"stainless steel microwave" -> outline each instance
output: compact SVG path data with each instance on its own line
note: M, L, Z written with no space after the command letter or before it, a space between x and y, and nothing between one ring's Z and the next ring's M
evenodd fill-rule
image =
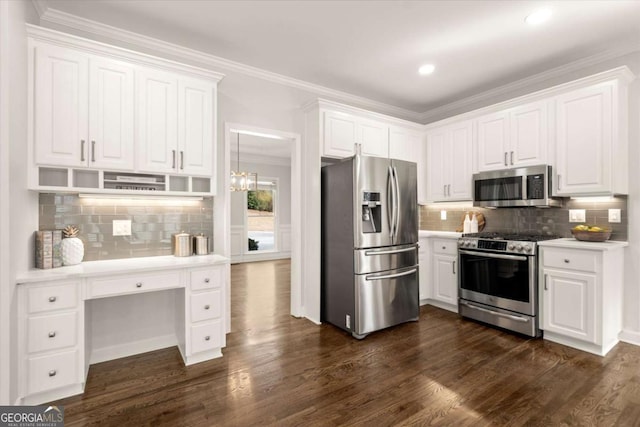
M532 166L477 173L473 175L473 206L482 207L540 207L561 206L561 200L551 198L552 186L552 167L547 165Z

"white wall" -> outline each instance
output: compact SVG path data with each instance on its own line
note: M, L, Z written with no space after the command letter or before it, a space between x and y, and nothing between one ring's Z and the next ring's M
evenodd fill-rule
M3 261L3 267L0 272L0 404L14 403L17 393L17 383L15 375L10 374L15 372L16 360L16 329L15 278L17 273L33 266L33 255L32 236L38 225L38 195L27 191L27 178L25 164L27 156L26 148L27 132L27 49L24 22L37 23L38 17L31 2L21 1L3 2L0 8L0 27L2 32L0 39L3 47L0 51L2 90L2 101L8 108L0 110L2 130L0 143L3 147L1 170L2 188L0 196L2 223L9 228L3 227L0 236L2 243L0 257Z

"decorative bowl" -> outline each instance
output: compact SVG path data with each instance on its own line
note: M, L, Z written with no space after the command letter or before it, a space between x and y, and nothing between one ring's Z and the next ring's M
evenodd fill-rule
M573 230L572 228L571 232L576 239L582 241L598 242L602 242L607 240L611 237L612 231L610 230L595 231L579 230Z

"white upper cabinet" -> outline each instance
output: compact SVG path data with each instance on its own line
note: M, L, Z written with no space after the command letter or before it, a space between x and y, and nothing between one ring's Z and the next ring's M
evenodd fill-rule
M66 166L86 166L88 161L87 151L88 137L89 61L88 56L78 52L53 46L38 46L35 50L35 67L34 72L35 84L33 97L34 101L34 122L35 164Z
M548 110L546 100L483 116L477 119L477 171L499 170L514 167L542 164L547 163L548 129Z
M413 162L417 163L417 180L418 202L424 204L428 200L427 193L427 178L426 155L426 149L423 142L423 134L414 130L392 125L389 131L389 158Z
M389 126L383 123L371 120L361 119L357 121L357 132L358 136L356 144L361 144L361 154L363 155L381 157L389 157Z
M431 130L427 134L427 200L432 202L445 201L471 200L472 158L472 121L466 121Z
M324 131L322 144L323 156L338 158L343 158L353 156L355 152L356 143L360 145L361 154L371 156L384 157L388 157L389 151L389 126L381 122L359 117L346 113L338 111L328 111L324 110L322 114L324 125Z
M208 82L200 80L182 78L179 83L178 104L178 145L180 153L179 171L192 175L211 175L213 168L213 144L214 122L213 101L215 97L216 86Z
M618 80L614 80L592 86L575 90L555 98L556 124L555 134L556 142L556 178L555 195L561 196L578 195L599 195L624 194L628 193L626 115L626 88L621 87Z

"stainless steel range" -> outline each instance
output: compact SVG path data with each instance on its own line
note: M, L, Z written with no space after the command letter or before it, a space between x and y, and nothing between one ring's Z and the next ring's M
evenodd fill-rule
M458 241L459 271L459 313L463 316L533 337L540 336L538 324L538 280L537 241L554 239L558 236L499 233L476 233L463 235Z

